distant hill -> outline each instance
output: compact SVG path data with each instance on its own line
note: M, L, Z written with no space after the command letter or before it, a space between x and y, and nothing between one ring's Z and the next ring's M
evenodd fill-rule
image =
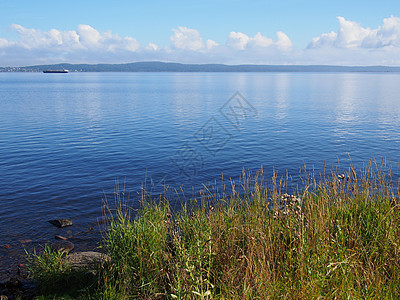
M136 63L116 64L66 64L40 65L21 67L4 67L0 68L0 72L41 72L44 70L54 70L67 69L71 72L400 72L400 67L376 66L338 66L316 65L235 65L213 64L186 64L158 62L134 62Z

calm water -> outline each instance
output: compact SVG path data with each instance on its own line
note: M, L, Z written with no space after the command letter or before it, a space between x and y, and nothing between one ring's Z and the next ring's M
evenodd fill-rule
M101 215L104 196L113 193L116 179L131 195L131 199L139 199L138 193L146 180L148 185L152 179L155 194L168 185L171 189L183 186L188 195L192 190L221 177L237 177L243 168L257 170L262 164L267 174L272 174L273 167L281 173L297 174L304 161L322 171L325 161L328 168L336 167L338 158L342 167L348 167L350 155L353 164L360 166L373 156L378 159L385 157L392 162L395 175L399 175L400 144L400 74L257 73L98 73L37 74L0 73L0 252L0 271L21 252L21 244L29 248L52 239L55 234L72 235L75 239L83 241L94 239L95 233L87 233ZM77 225L66 229L55 229L46 220L60 217L71 217Z

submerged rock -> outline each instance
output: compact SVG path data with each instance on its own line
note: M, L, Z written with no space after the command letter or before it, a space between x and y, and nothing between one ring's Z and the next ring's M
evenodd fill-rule
M55 251L60 251L66 253L67 253L71 252L74 248L74 244L68 241L62 240L51 245L51 249Z
M73 224L72 220L70 219L56 219L52 220L49 220L48 222L55 226L59 227L60 228L66 227L68 226L72 226Z

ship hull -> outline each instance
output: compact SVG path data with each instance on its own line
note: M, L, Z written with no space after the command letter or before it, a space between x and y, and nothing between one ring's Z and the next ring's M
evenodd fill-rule
M70 71L66 70L44 70L43 73L67 73Z

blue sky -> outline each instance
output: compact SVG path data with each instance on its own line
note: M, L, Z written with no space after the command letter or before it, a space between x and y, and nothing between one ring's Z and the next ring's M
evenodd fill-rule
M0 65L25 65L40 63L71 62L122 62L146 60L157 60L202 63L206 62L276 64L347 64L368 65L375 64L400 65L399 51L400 45L400 1L299 1L295 0L269 1L252 0L246 1L203 0L194 2L182 1L127 1L123 0L109 1L59 1L20 1L16 0L0 2Z

